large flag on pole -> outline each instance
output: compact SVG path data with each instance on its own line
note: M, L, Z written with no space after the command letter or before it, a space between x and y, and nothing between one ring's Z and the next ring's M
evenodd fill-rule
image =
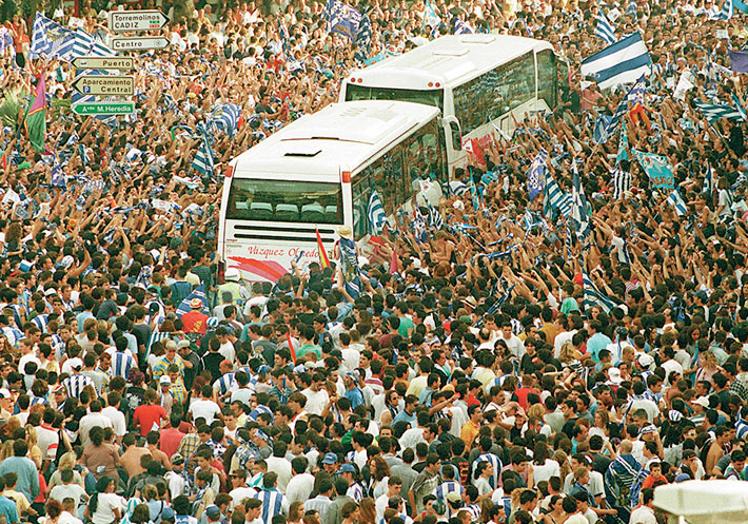
M639 32L637 32L611 45L599 52L585 59L581 65L582 76L588 77L596 81L601 89L607 89L622 84L634 82L643 76L648 76L651 72L651 58L648 50Z
M34 98L30 103L25 120L25 125L28 137L32 145L36 151L40 152L46 150L44 145L46 130L46 111L47 107L46 98L46 87L45 76L43 72L37 79L36 94Z

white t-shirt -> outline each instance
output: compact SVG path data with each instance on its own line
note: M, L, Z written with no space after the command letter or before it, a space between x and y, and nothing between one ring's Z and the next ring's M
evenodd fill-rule
M557 461L550 459L546 459L544 464L542 465L533 464L533 477L536 483L549 480L553 476L560 477L560 467Z
M102 409L101 413L111 421L114 433L116 436L121 437L125 435L127 431L125 415L115 407L111 406L107 406L106 408Z
M218 414L220 414L220 410L217 404L211 400L203 399L196 399L191 402L188 412L192 415L193 420L200 418L204 418L207 425L212 424Z
M235 360L235 354L236 356L234 345L229 341L220 346L218 352L227 360L233 363Z
M302 391L302 394L307 398L307 402L304 408L307 413L320 416L329 403L329 395L326 390L322 389L316 392L315 392L308 388Z
M115 493L102 493L98 494L98 501L97 508L92 517L93 524L110 524L115 521L116 517L113 510L118 508L121 515L125 507L125 500Z
M257 492L254 488L244 486L236 488L229 492L229 496L232 498L232 502L231 507L232 509L239 505L244 500L248 498L255 498Z

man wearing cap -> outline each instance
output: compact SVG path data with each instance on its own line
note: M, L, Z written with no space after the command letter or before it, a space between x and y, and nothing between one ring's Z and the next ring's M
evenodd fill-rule
M159 377L159 388L158 392L159 396L159 404L163 407L167 414L167 418L171 415L175 400L170 390L172 383L170 377L166 374Z
M182 315L181 319L183 326L183 331L186 333L196 333L204 336L207 331L207 324L208 316L202 310L204 307L203 301L199 298L195 297L190 302L190 311Z

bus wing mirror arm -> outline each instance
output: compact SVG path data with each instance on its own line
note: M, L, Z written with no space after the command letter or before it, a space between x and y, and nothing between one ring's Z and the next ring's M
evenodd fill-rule
M460 124L458 119L454 116L449 115L442 118L442 124L445 130L451 138L454 150L458 151L462 149L462 133Z

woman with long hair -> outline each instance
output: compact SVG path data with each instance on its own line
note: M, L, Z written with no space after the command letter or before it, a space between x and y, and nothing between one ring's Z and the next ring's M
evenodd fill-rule
M104 477L111 478L115 480L119 480L119 473L117 467L120 463L119 454L116 448L112 445L104 441L104 429L97 426L92 428L89 434L91 445L86 447L80 459L80 463L86 467L94 476L97 480Z
M29 452L28 456L36 465L37 469L41 469L43 460L41 450L38 445L38 436L35 427L28 425L25 427L26 435L26 441Z
M287 522L287 524L301 524L302 519L304 511L303 502L301 501L294 501L289 507Z
M365 497L360 501L359 506L359 524L376 524L376 511L375 500L370 497Z
M86 517L94 524L111 524L114 522L119 522L122 518L125 505L125 500L115 493L116 485L115 478L104 476L98 479L96 486L96 493L92 495L86 510Z
M558 463L550 457L550 450L545 442L539 441L535 443L533 454L533 461L532 465L533 471L533 478L536 484L539 482L548 480L554 476L560 476L560 467Z
M372 497L376 500L376 498L387 492L390 472L389 466L382 456L378 455L373 457L369 462L370 471L371 475L371 479L369 491Z

